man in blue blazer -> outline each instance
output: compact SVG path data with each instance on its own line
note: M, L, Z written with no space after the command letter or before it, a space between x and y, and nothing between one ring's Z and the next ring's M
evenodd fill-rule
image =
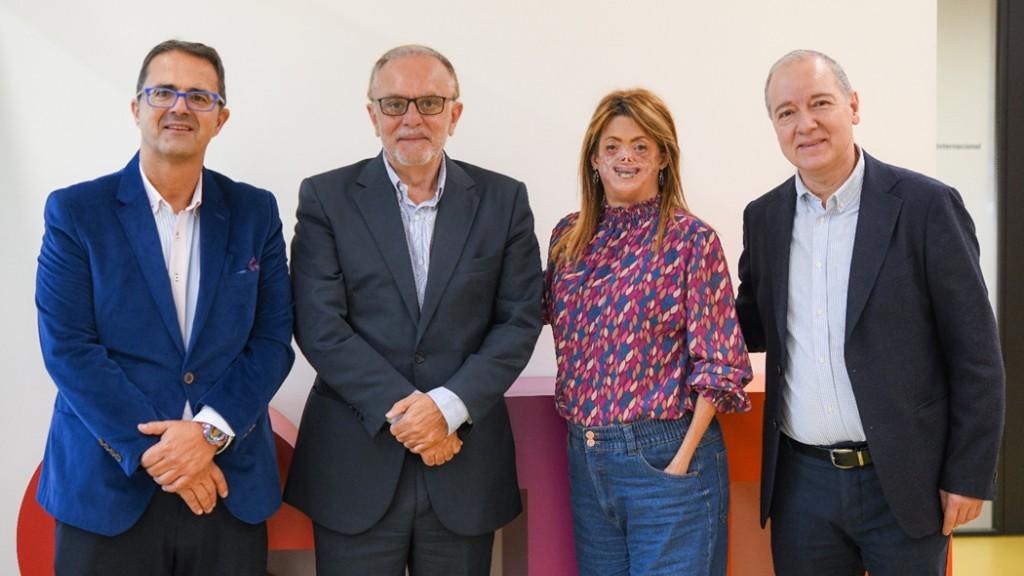
M859 575L944 575L949 532L978 516L984 499L992 499L1004 411L1004 376L996 327L979 264L979 249L972 222L957 191L937 181L876 160L854 144L852 127L859 122L859 100L841 67L827 55L799 50L782 57L772 68L765 87L765 102L783 152L798 174L750 204L744 214L744 247L739 266L740 284L737 306L744 335L750 351L767 351L761 499L761 524L771 517L772 546L776 575Z
M42 353L58 390L36 498L56 520L56 574L249 575L266 572L266 520L280 505L280 492L268 404L289 371L294 358L290 343L292 312L285 249L275 200L271 194L203 168L206 147L227 121L223 68L216 50L201 44L169 40L153 48L143 61L132 111L141 133L140 151L121 171L51 193L45 207L45 233L38 264L36 297Z
M509 417L503 396L528 361L541 328L541 276L539 252L524 184L512 179L447 157L443 145L454 130L462 110L454 68L444 56L424 46L401 46L380 57L370 78L368 113L384 148L378 156L304 180L301 189L291 258L296 307L296 341L318 374L303 414L285 498L313 518L318 575L401 576L408 567L412 575L489 575L493 532L521 511Z

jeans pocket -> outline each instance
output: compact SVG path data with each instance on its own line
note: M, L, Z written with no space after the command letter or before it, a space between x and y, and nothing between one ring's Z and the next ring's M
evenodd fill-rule
M674 457L681 444L681 440L641 447L637 453L637 458L646 470L661 477L673 480L684 480L700 478L700 461L698 457L699 447L691 460L687 473L682 475L667 473L665 469Z

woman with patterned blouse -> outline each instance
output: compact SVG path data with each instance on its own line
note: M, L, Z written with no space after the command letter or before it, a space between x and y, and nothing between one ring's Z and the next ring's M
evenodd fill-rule
M742 387L751 377L750 363L735 314L732 288L726 262L717 234L687 210L680 179L678 143L673 118L662 100L647 90L614 91L599 103L585 135L580 166L582 209L564 218L553 231L545 280L545 315L553 330L557 356L556 407L569 426L569 465L576 548L580 574L647 574L725 575L727 553L728 476L724 445L715 412L749 411L750 401Z

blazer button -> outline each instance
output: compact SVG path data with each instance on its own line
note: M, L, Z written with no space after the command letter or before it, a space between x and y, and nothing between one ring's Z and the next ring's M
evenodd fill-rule
M777 373L778 375L782 375L783 373L783 368L781 365L777 365Z
M416 352L414 356L414 362L417 364L423 364L425 361L425 356L424 354L420 352Z
M194 374L191 372L186 372L183 377L183 382L187 385L191 385L194 381Z

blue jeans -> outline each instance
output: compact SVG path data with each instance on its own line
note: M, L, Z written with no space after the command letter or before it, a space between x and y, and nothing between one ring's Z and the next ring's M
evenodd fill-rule
M576 554L580 575L657 575L722 576L726 573L729 488L726 454L718 422L714 420L703 437L685 475L671 475L663 471L678 449L690 423L690 415L671 421L651 420L619 425L585 428L569 423L568 455Z

